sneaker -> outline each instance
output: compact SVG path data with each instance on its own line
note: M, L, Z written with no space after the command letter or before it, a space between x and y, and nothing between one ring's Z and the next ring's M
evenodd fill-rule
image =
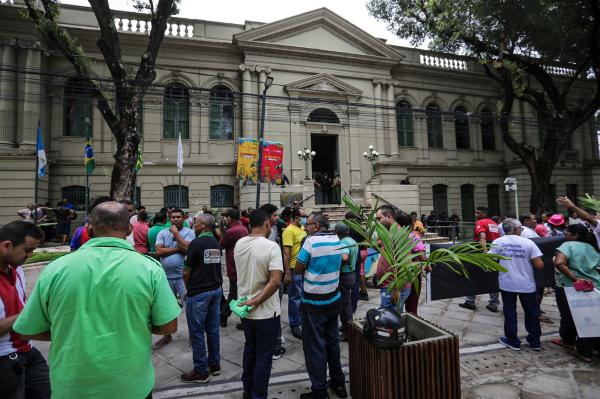
M488 310L491 312L496 313L498 312L498 308L496 307L492 307L491 305L487 305L486 308Z
M180 377L180 380L185 383L208 383L210 380L210 376L207 372L199 373L194 370L190 371L192 372L182 374Z
M348 396L347 390L345 385L341 385L336 387L331 387L331 390L340 398L347 398Z
M520 346L513 346L513 345L509 343L508 339L505 337L500 337L498 342L508 348L512 349L514 351L520 351Z
M529 345L530 349L534 351L540 351L542 350L541 346L535 346Z
M279 359L285 354L286 350L284 347L281 347L280 349L273 352L273 357L272 355L273 360L277 360Z
M291 329L292 335L296 338L302 340L302 331L300 327L295 327Z
M476 306L474 304L466 303L466 302L458 305L459 307L467 309L474 311L476 310Z
M369 301L369 296L367 292L360 292L359 295L359 300L368 301Z
M209 368L210 375L215 376L217 376L221 374L221 370L220 365L210 365Z
M227 318L225 317L226 318L221 317L220 320L220 326L224 328L227 327Z

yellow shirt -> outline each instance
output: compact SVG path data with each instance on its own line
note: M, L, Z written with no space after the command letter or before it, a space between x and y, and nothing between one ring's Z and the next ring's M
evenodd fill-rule
M282 233L282 243L284 247L291 247L289 264L290 268L294 269L295 267L297 257L300 250L301 246L302 239L306 236L306 232L302 228L297 226L291 223Z

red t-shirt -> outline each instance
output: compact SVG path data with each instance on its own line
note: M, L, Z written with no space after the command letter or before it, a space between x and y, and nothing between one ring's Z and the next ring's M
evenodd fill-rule
M479 242L479 237L480 233L485 233L486 238L486 242L491 242L500 237L498 225L490 218L485 218L477 221L475 227L475 233L474 240Z
M133 226L133 231L134 247L138 252L143 253L148 253L148 233L149 227L147 223L141 221L137 221Z

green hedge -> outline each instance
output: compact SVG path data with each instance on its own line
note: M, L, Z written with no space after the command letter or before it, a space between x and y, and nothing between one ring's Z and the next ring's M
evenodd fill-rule
M43 252L39 253L36 253L25 262L27 264L39 262L50 261L55 259L68 253L66 252Z

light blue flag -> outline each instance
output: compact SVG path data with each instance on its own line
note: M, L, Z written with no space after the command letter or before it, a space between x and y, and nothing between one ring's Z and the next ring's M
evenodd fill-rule
M46 173L46 169L47 161L42 134L41 126L38 125L37 136L37 150L38 164L38 168L37 172L39 177L44 177Z

